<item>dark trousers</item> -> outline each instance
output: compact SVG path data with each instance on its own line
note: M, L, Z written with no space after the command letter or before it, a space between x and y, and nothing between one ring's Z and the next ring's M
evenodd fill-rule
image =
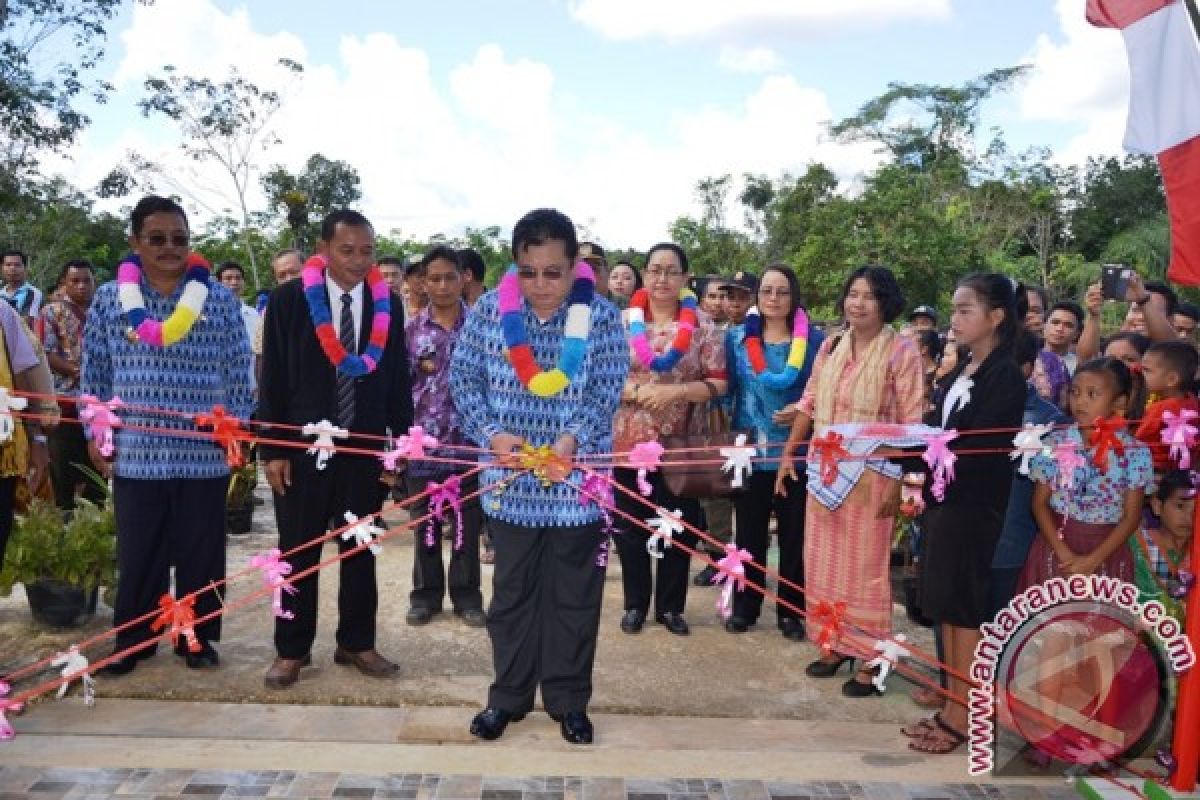
M81 425L65 421L47 433L50 463L49 468L56 504L62 510L74 509L77 489L82 485L82 496L98 505L104 503L105 489L87 476L79 467L91 468L87 442Z
M12 477L0 478L0 567L3 566L7 544L14 522L14 505L16 485L19 477Z
M207 585L225 578L225 502L229 478L141 480L114 477L113 497L117 536L118 578L113 622L117 628L155 609L161 596L170 590L170 568L174 566L176 599L197 591L194 609L197 620L219 609L224 588L204 590ZM152 618L120 631L116 637L116 650L124 650L159 634L151 631ZM220 639L221 617L195 625L195 635L202 641L215 641Z
M331 529L345 526L344 512L349 511L361 519L380 510L382 497L379 487L380 463L368 457L335 455L323 470L316 470L314 457L298 453L291 456L292 482L285 495L274 495L280 549L284 552L321 537ZM351 652L361 652L375 648L377 593L375 556L366 549L339 562L339 577L337 645ZM293 620L275 618L275 644L279 657L297 659L309 654L317 629L319 571L294 581L297 594L283 593L283 607L295 615ZM285 557L297 574L320 563L323 544L312 546ZM358 542L342 539L340 535L336 539L339 553L354 548Z
M991 567L991 584L989 592L989 617L993 617L1009 604L1015 595L1022 567Z
M651 533L621 518L622 532L614 536L621 562L625 609L648 611L653 590L655 614L685 611L690 554L679 546L664 547L664 557L655 560L647 551L646 545ZM693 498L679 498L667 491L658 472L647 477L653 488L652 494L645 499L670 512L681 511L685 521L698 528L703 520L699 501ZM655 510L618 490L615 494L617 509L646 521L656 516ZM614 469L614 477L618 483L638 494L636 469ZM673 538L690 548L694 548L699 537L686 529ZM653 574L652 561L657 561L657 584Z
M519 714L532 710L536 689L540 683L543 706L551 715L585 710L592 695L592 675L601 610L605 570L596 565L596 557L603 538L600 523L574 527L524 527L488 519L495 551L492 601L487 614L487 629L492 645L495 679L489 690L488 706Z
M778 576L804 587L804 518L807 492L804 485L788 478L786 496L775 495L774 488L777 473L773 471L755 471L749 476L747 490L734 497L736 521L736 544L749 552L757 564L766 566L769 538L769 521L773 512L776 517L779 554ZM748 587L743 591L734 591L733 614L752 623L759 618L764 596ZM779 582L775 590L780 600L800 609L805 609L804 593ZM746 579L764 587L764 574L761 568L746 564ZM799 618L798 614L780 603L776 604L776 619Z
M448 593L453 607L456 611L483 609L479 552L483 512L479 497L462 502L463 547L461 551L452 550L448 572L444 565L442 540L443 522L424 523L412 531L414 549L413 588L410 594L410 607L437 611L442 609L444 596ZM426 489L431 479L410 477L406 480L410 495L417 495ZM447 509L442 517L452 545L457 534L455 516L452 510ZM478 473L463 479L460 492L465 496L479 490ZM429 502L426 497L409 506L413 518L420 518L428 513ZM427 546L427 537L432 528L433 546Z

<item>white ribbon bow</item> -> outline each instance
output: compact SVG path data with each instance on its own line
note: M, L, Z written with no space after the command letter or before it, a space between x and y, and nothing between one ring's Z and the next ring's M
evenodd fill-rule
M891 639L876 641L873 649L881 654L867 662L866 668L878 668L872 682L879 692L885 692L885 679L901 658L907 657L912 654L902 643L906 641L906 636L900 632Z
M646 524L656 531L646 541L646 549L650 556L661 559L664 555L664 549L671 546L674 534L683 532L682 515L681 510L677 509L672 513L660 507L656 509L658 516L647 520Z
M345 439L349 436L348 430L337 426L325 419L323 419L316 423L305 424L301 430L302 435L317 437L312 445L306 452L310 455L316 455L316 469L325 470L328 461L334 454L334 438Z
M85 705L90 707L95 705L95 683L91 674L87 671L89 667L89 660L79 652L76 646L72 646L68 651L61 653L51 662L51 666L61 667L60 674L66 680L61 684L57 693L57 699L62 700L67 694L71 682L76 676L81 680Z
M1023 430L1017 433L1013 440L1014 449L1010 456L1010 460L1019 460L1018 472L1025 476L1029 476L1030 461L1036 455L1041 454L1050 455L1050 450L1041 439L1053 429L1053 424L1038 424L1026 423Z
M753 469L751 460L757 453L755 448L746 446L747 436L743 433L737 435L733 446L720 448L720 455L727 459L720 469L723 473L732 471L731 488L741 488L743 484L743 478L751 474Z
M370 519L361 520L351 512L347 511L344 516L345 521L352 526L341 533L341 538L345 540L353 540L356 547L365 545L372 555L377 557L382 551L382 546L375 538L384 533L383 529L374 525Z
M28 405L28 398L10 396L8 388L0 387L0 443L7 442L12 439L15 429L15 422L11 412L25 410Z

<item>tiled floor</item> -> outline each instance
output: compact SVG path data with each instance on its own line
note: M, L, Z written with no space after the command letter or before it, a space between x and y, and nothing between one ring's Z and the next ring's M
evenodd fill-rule
M508 778L459 775L392 774L379 776L331 773L194 771L182 770L87 769L0 767L0 800L27 798L35 800L100 800L104 798L194 798L198 800L247 797L300 798L397 798L401 800L1067 800L1078 796L1068 787L999 786L974 784L910 785L879 783L780 783L748 780L595 778L563 777Z

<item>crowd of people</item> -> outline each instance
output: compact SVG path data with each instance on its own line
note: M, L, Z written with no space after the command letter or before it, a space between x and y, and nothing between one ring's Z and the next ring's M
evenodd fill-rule
M1161 440L1170 414L1197 410L1197 308L1179 302L1171 287L1130 276L1123 297L1107 298L1097 282L1079 304L997 274L977 273L958 282L949 310L908 305L893 272L876 264L850 271L829 322L810 319L797 273L781 262L724 276L693 276L685 249L669 241L651 246L642 263L609 262L601 245L578 241L572 221L553 209L530 211L512 230L512 265L489 291L480 254L439 245L413 261L376 256L373 226L357 211L337 211L323 221L315 255L282 250L271 262L277 287L253 305L245 301L245 272L232 261L209 271L191 255L188 216L170 199L149 195L131 213L130 249L114 280L97 288L93 264L70 260L45 296L26 281L23 253L3 254L0 388L59 400L63 422L43 427L45 402L33 402L0 461L0 554L11 527L17 484L50 471L55 501L67 514L80 495L99 502L105 491L76 466L90 462L112 483L118 542L114 657L103 672L123 676L154 655L158 639L146 617L173 583L176 598L195 592L197 617L219 608L210 585L225 578L226 453L210 440L186 435L188 416L215 408L273 427L257 453L274 498L279 550L290 552L349 520L375 516L389 496L417 498L410 512L424 518L434 489L456 478L466 499L456 524L415 529L407 624L427 625L448 606L466 625L487 628L496 676L471 733L493 740L534 708L536 692L570 743L593 741L588 708L610 534L604 505L580 501L581 461L695 433L745 433L758 459L740 492L687 497L619 457L611 474L623 595L619 629L636 636L649 620L683 637L688 585L708 586L719 573L689 557L693 548L716 559L727 542L749 552L748 580L777 588L776 625L783 638L827 643L805 673L824 680L852 665L841 692L852 699L879 695L876 666L829 638L830 621L805 615L817 603L844 607L846 622L872 640L892 638L892 546L904 485L922 487L917 607L936 629L945 690L961 698L981 626L1024 588L1060 574L1104 574L1126 579L1182 615L1177 589L1187 571L1195 488ZM807 457L809 444L835 427L880 425L953 428L965 453L949 486L939 487L919 453L872 457L881 441L863 433L831 475ZM361 551L341 560L334 660L375 678L395 675L399 666L375 649L379 600L373 556ZM313 573L283 596L265 685L283 691L300 680L317 633L318 577ZM915 750L950 753L965 741L966 707L926 689L913 698L938 712L904 729ZM1047 443L1074 442L1086 454L1073 481L1059 480L1057 460L1038 454L1023 475L1009 457L1014 434L1027 423L1055 425ZM114 452L107 452L77 424L81 394L124 403ZM437 442L436 458L387 465L371 454L417 425ZM175 646L188 669L218 666L219 614ZM321 420L347 430L344 452L313 460L300 429ZM762 594L736 592L723 629L736 636L760 623ZM687 526L657 552L646 525L659 509L677 509ZM1120 331L1104 338L1101 319L1106 301L1129 303ZM1091 459L1093 435L1115 418L1113 453ZM521 455L537 448L551 454L539 476L520 469ZM288 557L296 573L320 562L318 546ZM779 548L777 582L763 575L772 532ZM463 446L481 449L482 472L454 461ZM484 609L480 563L494 563L491 605ZM360 541L338 537L343 554Z

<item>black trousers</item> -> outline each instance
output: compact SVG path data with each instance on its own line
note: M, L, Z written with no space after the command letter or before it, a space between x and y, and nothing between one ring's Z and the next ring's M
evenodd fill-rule
M476 497L462 502L463 547L461 551L452 551L448 572L444 566L442 539L443 524L437 523L432 524L433 546L427 546L426 538L431 526L428 521L412 531L414 549L413 588L410 594L410 607L437 611L442 609L444 596L448 593L453 607L457 612L482 608L480 561L480 533L483 515L480 498ZM431 479L410 477L406 480L410 496L424 492ZM462 480L461 492L464 497L478 490L479 482L477 473ZM413 518L423 517L428 511L429 501L423 497L409 506ZM456 525L453 512L448 509L443 516L452 543L456 534Z
M621 560L625 610L649 611L652 591L655 614L684 611L689 581L690 554L677 546L665 547L663 559L655 559L647 552L646 545L651 533L621 518L622 531L614 537ZM654 492L646 500L670 512L681 510L684 520L697 528L701 528L702 512L698 499L677 497L666 490L659 472L647 476ZM616 490L616 503L619 510L644 520L656 517L655 510ZM637 493L637 471L630 469L614 469L614 477L619 484ZM694 549L699 536L689 530L675 535L674 539ZM651 564L658 561L656 584Z
M98 505L104 502L105 489L79 470L79 465L90 469L91 465L87 442L81 424L64 421L47 434L50 463L49 468L56 504L62 510L74 509L77 488L82 486L82 496Z
M0 478L0 566L3 565L7 544L14 522L14 504L17 481L21 479L13 475L13 477Z
M585 710L592 695L592 676L606 570L596 566L596 557L603 538L600 523L574 527L522 527L488 518L495 551L492 601L487 616L487 629L492 645L495 679L489 690L488 706L519 714L532 710L536 691L540 683L544 709L552 715Z
M773 512L777 520L777 542L779 550L778 576L804 587L804 520L807 492L803 483L788 478L786 496L774 495L776 471L756 471L749 476L746 491L734 497L736 521L736 544L751 554L753 561L760 565L766 564L769 541L769 521ZM757 621L763 604L763 595L748 587L743 591L734 591L733 614L751 623ZM779 582L775 590L780 599L800 609L805 609L804 593ZM746 578L760 586L764 586L764 574L761 568L746 564ZM777 602L776 619L799 618L797 613Z
M280 550L287 551L345 525L344 512L349 511L361 519L381 509L380 463L370 457L334 455L323 470L317 470L313 456L297 453L291 455L292 483L284 495L274 495ZM377 592L375 556L366 549L339 562L338 624L335 642L346 651L360 652L374 648L378 599ZM297 594L284 594L283 607L294 614L292 621L276 617L274 638L278 656L295 660L309 654L316 636L318 607L319 571L293 582ZM321 562L323 543L284 557L293 567L293 575ZM339 553L353 548L357 542L336 537Z
M176 599L197 591L194 609L197 620L221 607L217 592L226 595L225 589L201 591L212 582L225 579L225 503L229 477L202 479L141 480L113 477L113 497L117 536L118 578L113 623L118 627L155 609L161 596L170 590L170 568L174 566ZM116 650L124 650L159 634L151 631L152 618L120 631L116 637ZM221 616L195 626L196 637L202 641L215 641L220 639Z

